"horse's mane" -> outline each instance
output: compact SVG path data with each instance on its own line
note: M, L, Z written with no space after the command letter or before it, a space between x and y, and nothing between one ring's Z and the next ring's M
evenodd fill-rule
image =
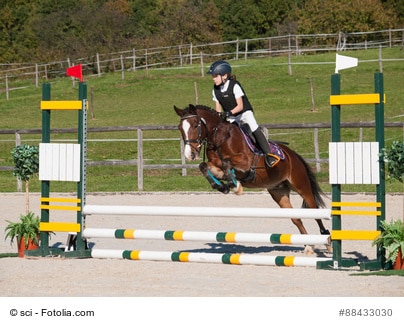
M207 111L214 114L217 114L216 110L206 105L195 105L195 108L198 110L202 110ZM186 110L189 110L189 107L187 107Z

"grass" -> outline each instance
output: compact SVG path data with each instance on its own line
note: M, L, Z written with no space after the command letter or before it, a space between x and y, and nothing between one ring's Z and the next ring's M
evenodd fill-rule
M196 89L199 103L213 106L211 98L212 81L209 75L202 77L200 67L196 65L177 69L156 69L147 71L126 72L125 79L121 80L121 73L106 74L101 77L85 77L88 88L88 99L95 115L95 119L89 119L88 127L151 125L178 125L178 118L172 109L174 105L184 107L190 103L196 103ZM243 85L254 107L257 121L262 124L287 123L330 123L330 79L334 71L335 53L293 57L292 76L288 74L287 57L232 61L233 71ZM0 98L1 117L0 130L41 128L41 113L39 109L42 94L40 88L35 88L33 81L30 87L10 92L10 100ZM136 159L137 155L136 132L115 132L111 133L88 133L88 160ZM112 192L137 191L137 171L135 166L115 166L111 167L87 167L87 192L108 191ZM184 178L179 170L146 170L144 178L144 191L211 191L210 186L197 170L190 170ZM343 53L360 59L358 67L341 71L341 94L374 93L373 75L378 69L378 49ZM157 140L144 142L144 158L147 163L180 163L180 149L178 140L180 136L178 131L144 131L144 138ZM404 65L398 61L387 61L383 63L385 92L387 96L385 122L401 122L404 111L402 88L404 81ZM290 147L306 157L314 157L313 130L274 130L269 131L272 138L289 142ZM77 84L73 88L71 79L66 77L49 81L52 89L51 100L77 100ZM370 122L374 120L374 106L344 106L341 117L341 122ZM10 153L15 143L13 135L0 134L0 166L13 166ZM77 116L69 112L53 112L51 122L51 128L77 128ZM16 182L10 171L0 171L0 188L2 192L15 192ZM327 158L330 132L327 128L319 131L321 158ZM402 128L388 128L385 135L386 145L395 140L403 140ZM404 52L397 48L383 50L383 59L404 59ZM361 132L357 129L342 129L342 139L348 141L358 141ZM60 183L52 183L52 191L70 192L75 190L75 183ZM322 170L317 176L324 190L329 191L327 165L322 165ZM364 192L374 192L374 186L347 186L345 191ZM40 135L30 135L22 134L22 143L36 144L40 143ZM387 182L386 192L402 192L402 184L395 182ZM373 129L363 129L363 141L373 141L375 137ZM71 134L51 135L52 141L76 138ZM40 192L40 182L34 177L30 184L30 191ZM310 87L310 80L313 84L315 111L312 110ZM99 142L103 139L116 139L121 141ZM27 85L27 80L16 84Z

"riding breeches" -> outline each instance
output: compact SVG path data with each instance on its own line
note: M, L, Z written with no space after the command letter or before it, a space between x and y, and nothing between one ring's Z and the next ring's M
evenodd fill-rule
M238 125L248 124L252 132L254 132L258 129L259 125L257 123L254 115L252 111L250 110L248 110L237 116L230 116L229 118L229 122L232 123L235 121L238 123L240 124Z

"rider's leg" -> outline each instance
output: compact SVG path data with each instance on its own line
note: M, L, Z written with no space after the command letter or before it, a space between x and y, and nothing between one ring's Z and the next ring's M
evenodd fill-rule
M264 135L256 121L252 110L247 110L247 111L238 116L238 120L244 123L248 124L260 148L264 151L265 155L265 160L266 164L270 167L274 167L280 160L280 158L274 154L272 152L269 145L268 141Z
M273 154L269 145L268 141L259 127L253 133L254 136L258 144L263 151L266 155L265 160L268 166L272 168L273 167L280 161L280 159L277 155Z

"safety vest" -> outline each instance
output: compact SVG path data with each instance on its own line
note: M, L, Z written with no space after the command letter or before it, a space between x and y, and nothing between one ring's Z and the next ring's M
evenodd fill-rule
M230 80L229 85L226 91L225 92L221 92L220 88L220 84L219 86L214 85L214 92L217 100L218 100L224 111L229 111L233 109L237 104L235 97L233 92L234 86L237 83L241 88L244 94L244 96L242 96L243 106L243 111L240 112L235 115L238 115L248 110L254 111L243 89L238 81L234 80Z

